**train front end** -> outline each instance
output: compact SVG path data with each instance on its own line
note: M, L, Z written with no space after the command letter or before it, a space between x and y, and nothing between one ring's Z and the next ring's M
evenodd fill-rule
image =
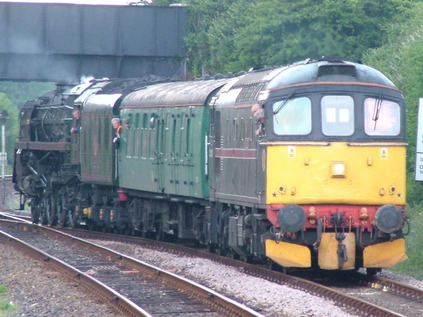
M265 149L266 201L266 215L272 225L269 236L265 241L266 256L284 267L312 267L333 270L348 270L363 267L374 273L383 268L392 267L406 259L403 228L406 223L405 208L406 201L405 176L406 167L405 110L403 95L388 79L377 71L364 65L337 60L324 60L295 65L277 75L262 93L260 102L266 113L266 139L259 145Z

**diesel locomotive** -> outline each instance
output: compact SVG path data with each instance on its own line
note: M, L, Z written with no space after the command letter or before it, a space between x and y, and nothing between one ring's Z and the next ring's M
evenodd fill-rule
M318 268L330 270L350 270L364 267L372 275L382 268L392 267L406 259L404 235L408 224L405 212L406 197L405 178L406 158L405 107L403 95L389 79L371 67L337 58L323 58L319 60L306 60L291 65L249 71L230 78L203 79L191 81L159 81L102 79L72 87L58 86L58 90L26 104L21 110L19 138L16 142L13 181L22 198L22 206L28 201L34 222L52 225L86 226L92 229L139 234L161 240L168 238L191 239L215 252L248 261L265 262L285 268ZM117 116L123 123L118 144L113 143L114 133L110 121ZM81 119L72 119L73 109L81 110ZM81 125L78 133L69 133L74 125Z

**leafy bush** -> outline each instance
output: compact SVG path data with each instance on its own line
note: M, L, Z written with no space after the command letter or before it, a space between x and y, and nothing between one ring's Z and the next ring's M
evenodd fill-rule
M423 251L420 246L423 245L423 230L420 229L423 227L423 205L419 204L412 207L408 205L407 212L409 218L410 226L410 234L406 238L407 251L408 259L405 261L392 268L392 271L399 273L406 274L414 277L418 279L423 280L423 269L422 265L423 261Z

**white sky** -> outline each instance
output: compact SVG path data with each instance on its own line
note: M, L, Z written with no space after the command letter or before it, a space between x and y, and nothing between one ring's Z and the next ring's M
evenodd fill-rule
M63 3L80 4L101 5L126 5L131 2L137 2L137 0L4 0L6 1L0 0L0 2L14 2L35 3Z

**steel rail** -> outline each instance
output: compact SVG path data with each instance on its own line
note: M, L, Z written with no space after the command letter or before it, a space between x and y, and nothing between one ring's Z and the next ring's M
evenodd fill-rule
M381 317L390 316L395 317L404 316L395 312L373 304L361 299L350 296L320 284L308 280L274 271L268 270L258 266L249 264L213 254L177 245L169 244L147 239L101 233L83 230L77 230L61 229L71 233L68 236L73 239L80 239L72 235L72 233L85 236L100 236L92 239L98 239L104 236L109 240L118 240L125 239L131 243L137 243L145 247L157 249L161 251L182 254L188 253L195 256L204 258L227 265L237 267L247 274L261 278L290 287L308 292L317 296L325 298L332 301L342 307L347 307L359 314L370 316ZM410 287L404 284L401 287L401 283L395 283L395 288L392 284L392 281L386 280L385 284L398 292L405 294L410 294ZM423 295L423 291L415 288L417 298L420 299ZM202 297L206 296L209 297L213 293L203 293ZM61 231L49 229L59 233ZM123 257L121 261L127 261ZM379 282L382 283L382 278Z
M84 240L67 233L47 227L25 223L16 222L12 225L22 228L23 231L33 227L37 230L43 230L62 239L65 238L83 248L90 248L95 249L95 252L99 253L117 262L121 265L129 267L136 271L160 281L170 287L181 290L209 306L229 316L250 317L264 317L263 315L246 306L231 299L209 288L170 272L168 272L147 263L125 255L108 248ZM81 272L82 276L91 277ZM145 316L143 315L133 315L136 316ZM117 297L111 297L112 300ZM49 257L47 254L45 257Z
M423 302L423 290L420 289L400 282L384 278L378 277L372 277L374 278L367 283L376 283L380 285L382 287L386 287L390 290L398 294L402 294L406 296L420 301Z
M41 262L45 262L56 270L65 274L70 278L79 282L92 291L101 299L108 304L112 306L123 315L137 317L141 316L146 317L153 317L148 313L127 298L106 285L77 269L37 248L36 248L17 238L5 232L0 230L0 240L11 245L16 249L23 251L25 255L27 255Z
M187 255L199 257L233 267L236 267L244 273L286 286L301 290L332 301L337 305L341 307L347 307L358 314L363 316L386 317L397 317L404 316L395 312L368 302L364 300L350 296L315 282L263 268L259 266L250 264L224 257L218 255L189 248L183 246L165 243L147 239L115 235L89 231L81 230L74 233L86 236L90 236L94 239L101 239L101 237L111 237L107 240L122 241L120 240L130 241L130 243L137 243L142 246L176 254ZM73 232L72 229L66 232Z

